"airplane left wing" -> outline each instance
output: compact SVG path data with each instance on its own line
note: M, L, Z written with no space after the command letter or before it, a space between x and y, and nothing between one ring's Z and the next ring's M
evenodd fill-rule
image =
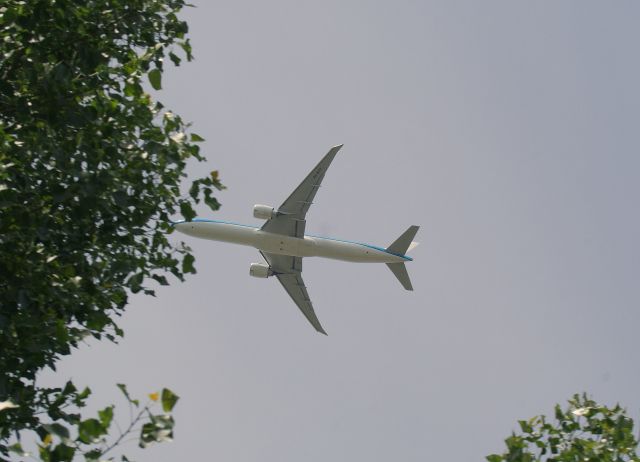
M341 149L342 145L338 145L333 147L283 203L277 211L279 215L270 219L262 226L261 230L272 233L285 235L294 237L303 238L304 234L306 221L305 220L306 214L318 190L327 170L338 151Z
M315 313L301 274L302 270L302 258L290 256L266 253L260 252L271 268L274 271L275 275L286 291L296 304L302 313L318 332L327 335L320 323Z

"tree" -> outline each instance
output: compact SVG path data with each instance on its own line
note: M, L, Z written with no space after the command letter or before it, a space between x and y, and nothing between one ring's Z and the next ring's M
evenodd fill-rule
M115 321L127 304L129 293L153 294L152 284L168 285L168 273L182 281L186 273L194 273L194 258L184 244L174 245L166 237L172 230L169 220L179 212L187 219L194 218L194 205L202 201L214 211L219 207L212 191L222 188L216 172L192 182L187 194L181 195L180 186L188 159L204 160L197 144L204 139L188 131L189 125L145 92L145 84L159 91L166 56L176 65L192 56L187 24L176 16L185 5L184 0L5 0L0 7L0 275L0 401L19 405L0 412L0 453L7 455L7 437L26 428L42 430L42 413L54 420L69 418L56 404L65 389L41 389L35 383L36 372L45 367L55 368L55 361L72 350L85 335L114 341L124 334Z
M627 462L640 461L637 451L638 443L633 431L633 421L618 404L611 408L597 403L585 395L576 395L569 402L568 407L563 410L559 405L555 405L555 422L551 423L543 416L537 416L527 421L518 421L522 432L519 436L514 433L505 440L507 451L502 454L495 454L485 457L490 462L531 462L536 461L561 462Z

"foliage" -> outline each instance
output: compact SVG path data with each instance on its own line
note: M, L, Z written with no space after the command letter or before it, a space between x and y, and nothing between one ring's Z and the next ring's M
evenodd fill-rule
M490 462L531 462L536 461L561 462L582 462L586 461L615 462L640 461L637 451L638 441L634 435L633 421L619 405L611 408L598 404L584 395L575 395L569 402L569 406L564 410L557 404L555 408L555 422L550 424L544 416L537 416L527 421L518 421L523 434L513 434L505 440L507 451L500 455L494 454L485 458Z
M38 429L37 459L46 462L66 462L82 455L87 462L107 460L113 460L113 450L134 433L138 432L139 446L144 447L152 443L172 441L174 420L171 413L178 399L176 395L166 388L160 393L149 394L149 401L142 406L138 400L131 398L125 386L118 384L129 405L129 422L124 432L114 419L115 411L113 404L98 411L95 417L83 418L80 412L86 405L86 401L91 393L87 387L80 393L72 383L68 382L64 388L56 393L55 400L49 409L55 409L58 418L42 424ZM35 457L24 448L20 440L8 447L8 451L12 456L23 457ZM152 412L158 403L162 404L162 413L158 414ZM118 436L113 436L109 434L114 423L117 428ZM124 454L120 459L125 462L129 460ZM1 461L7 460L0 456Z
M38 427L43 411L55 420L58 391L36 387L36 373L44 367L55 368L56 359L69 353L85 335L114 340L123 334L114 319L122 313L130 293L154 294L150 283L168 284L167 272L182 280L186 273L194 273L194 259L185 244L173 245L168 239L171 216L180 213L187 219L194 218L193 206L203 200L212 210L220 207L212 192L222 187L215 172L190 184L189 195L181 195L180 188L188 159L204 160L199 150L200 135L188 134L188 125L145 92L145 84L160 90L164 60L167 55L175 65L192 58L186 23L176 16L185 4L183 0L4 0L0 5L0 315L0 401L11 401L20 407L0 414L0 453L7 454L5 442L11 431Z

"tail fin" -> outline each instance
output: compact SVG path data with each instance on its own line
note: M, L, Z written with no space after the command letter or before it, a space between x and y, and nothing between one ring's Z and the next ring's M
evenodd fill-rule
M412 225L404 233L389 246L386 250L391 253L398 255L405 255L410 250L416 247L418 243L412 241L416 234L420 226ZM387 265L392 272L406 290L414 290L404 262L400 263L388 263Z
M413 225L408 228L404 233L389 246L386 250L391 253L399 255L405 255L409 248L415 247L415 245L412 246L412 240L415 236L420 226Z
M406 268L405 263L387 263L387 265L402 285L406 290L413 291L413 287Z

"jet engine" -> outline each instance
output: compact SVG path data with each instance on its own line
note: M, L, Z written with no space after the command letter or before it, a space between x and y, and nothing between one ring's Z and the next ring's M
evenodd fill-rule
M259 263L252 263L250 266L250 276L258 278L267 278L273 275L273 271L271 270L270 266L265 264Z
M258 219L263 219L267 220L272 218L276 216L277 214L273 207L265 205L255 204L253 210L253 216Z

